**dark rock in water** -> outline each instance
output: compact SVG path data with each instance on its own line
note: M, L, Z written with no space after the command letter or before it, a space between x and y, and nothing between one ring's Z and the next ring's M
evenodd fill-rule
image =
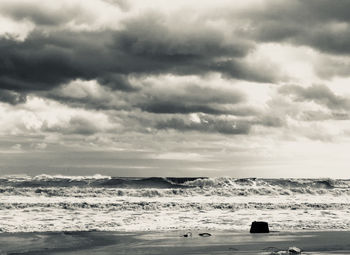
M199 233L199 236L205 237L209 237L212 235L209 233Z
M269 229L268 224L267 222L261 222L255 221L251 223L250 233L269 233Z
M184 237L192 237L192 233L191 232L187 232L187 233L182 236Z

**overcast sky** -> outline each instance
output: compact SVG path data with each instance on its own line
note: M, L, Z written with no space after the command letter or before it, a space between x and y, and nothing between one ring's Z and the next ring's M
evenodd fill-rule
M212 176L259 177L335 177L350 178L350 56L350 0L248 0L237 1L93 0L1 0L0 5L0 174L42 174L90 175L97 173L116 176Z

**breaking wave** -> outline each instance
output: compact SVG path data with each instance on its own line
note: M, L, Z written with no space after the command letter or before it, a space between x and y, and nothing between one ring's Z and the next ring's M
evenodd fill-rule
M100 175L88 176L80 176L40 175L35 177L23 176L13 176L0 178L0 194L30 195L34 194L48 196L71 196L75 197L94 196L121 196L144 197L181 196L192 196L196 195L211 196L251 196L280 195L285 196L299 194L322 195L350 195L350 180L318 179L265 179L251 178L239 179L226 177L210 178L201 177L193 178L177 178L173 177L163 178L159 177L143 178L120 178Z
M167 177L137 178L124 178L99 175L86 176L39 175L34 177L24 175L20 176L0 176L0 219L3 219L0 228L0 232L54 231L89 230L122 231L177 230L191 229L240 230L247 230L252 220L268 220L273 230L332 229L350 229L350 180L316 179L271 179L249 178L240 179L227 177L209 178L204 177L184 178Z

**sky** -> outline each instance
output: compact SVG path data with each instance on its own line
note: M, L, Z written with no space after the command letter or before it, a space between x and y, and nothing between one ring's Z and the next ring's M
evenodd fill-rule
M349 178L350 119L350 0L227 0L205 1L184 0L176 1L154 0L64 0L50 1L28 0L1 0L0 5L0 175L22 174L35 175L42 174L136 176L216 176L282 178L295 177Z

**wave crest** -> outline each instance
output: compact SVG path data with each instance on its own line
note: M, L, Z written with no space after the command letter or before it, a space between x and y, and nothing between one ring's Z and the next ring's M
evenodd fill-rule
M8 178L4 177L0 178L0 193L7 194L18 194L30 196L34 194L48 196L134 196L138 197L185 196L201 195L208 196L237 196L266 195L283 195L285 196L297 194L323 195L328 194L337 196L350 193L350 180L316 179L270 179L248 178L240 179L228 177L208 178L203 177L195 178L177 178L173 177L163 178L159 177L143 178L120 178L100 175L86 176L80 176L40 175L32 177L25 176Z

